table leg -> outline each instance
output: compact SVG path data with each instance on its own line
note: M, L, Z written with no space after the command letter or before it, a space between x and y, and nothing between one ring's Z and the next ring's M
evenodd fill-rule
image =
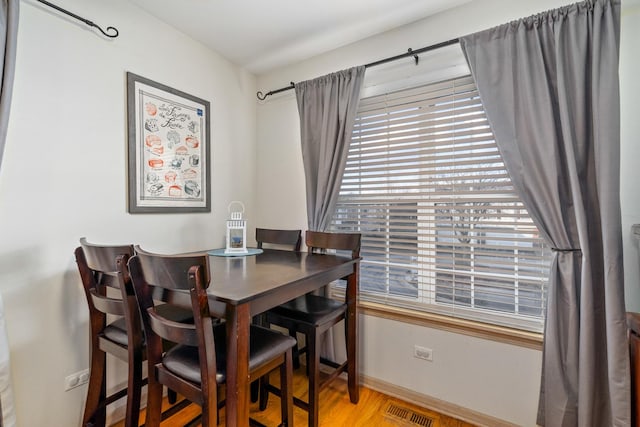
M358 320L357 305L358 277L359 271L357 263L354 272L347 278L347 293L346 297L347 303L347 355L348 365L347 369L348 375L348 388L351 402L355 404L359 402L359 384L358 361L358 354L357 350L358 344Z
M249 408L250 404L249 381L249 331L251 319L248 303L237 306L228 305L226 319L227 341L227 380L226 413L226 427L244 427L249 425Z

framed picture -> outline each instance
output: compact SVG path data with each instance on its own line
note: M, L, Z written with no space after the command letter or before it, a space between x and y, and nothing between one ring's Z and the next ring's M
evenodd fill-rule
M210 167L210 103L204 100L129 72L127 73L128 141L128 209L130 213L164 213L211 212Z

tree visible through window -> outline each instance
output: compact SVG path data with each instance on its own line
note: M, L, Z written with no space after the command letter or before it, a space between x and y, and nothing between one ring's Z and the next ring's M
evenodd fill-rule
M472 77L467 76L432 84L362 99L350 147L349 155L333 223L334 230L362 232L361 297L369 300L538 331L542 329L549 258L549 251L513 188L489 126Z

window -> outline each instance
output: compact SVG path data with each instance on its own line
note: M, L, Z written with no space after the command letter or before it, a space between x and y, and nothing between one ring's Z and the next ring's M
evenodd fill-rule
M362 232L361 299L539 332L542 328L550 253L514 190L500 155L472 78L466 76L361 99L335 215L332 224L334 231Z

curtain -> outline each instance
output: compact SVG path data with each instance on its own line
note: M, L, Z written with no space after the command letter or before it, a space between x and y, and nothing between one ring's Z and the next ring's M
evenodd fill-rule
M295 84L295 89L300 119L302 152L305 172L308 225L309 229L315 231L326 231L329 226L337 200L344 170L359 101L359 95L365 72L364 65Z
M630 426L629 360L626 336L622 252L621 217L619 195L620 131L618 66L620 23L620 0L594 0L571 5L464 37L461 43L505 164L517 191L538 227L554 250L549 281L538 424L545 426Z
M305 173L308 226L311 231L326 231L329 227L339 194L359 102L359 96L364 78L365 66L359 66L295 84L295 90L300 120L302 153ZM333 328L323 335L322 355L334 361L346 360L346 350L344 328Z
M1 168L7 131L11 100L14 75L19 11L19 0L1 0L0 7L0 57L2 61L0 68L0 165ZM4 312L0 295L0 426L15 426L16 422L10 378L9 350L4 321Z
M0 85L0 167L2 162L8 123L13 83L17 40L17 34L19 10L19 0L2 0L0 7L0 57L2 60L1 68Z

